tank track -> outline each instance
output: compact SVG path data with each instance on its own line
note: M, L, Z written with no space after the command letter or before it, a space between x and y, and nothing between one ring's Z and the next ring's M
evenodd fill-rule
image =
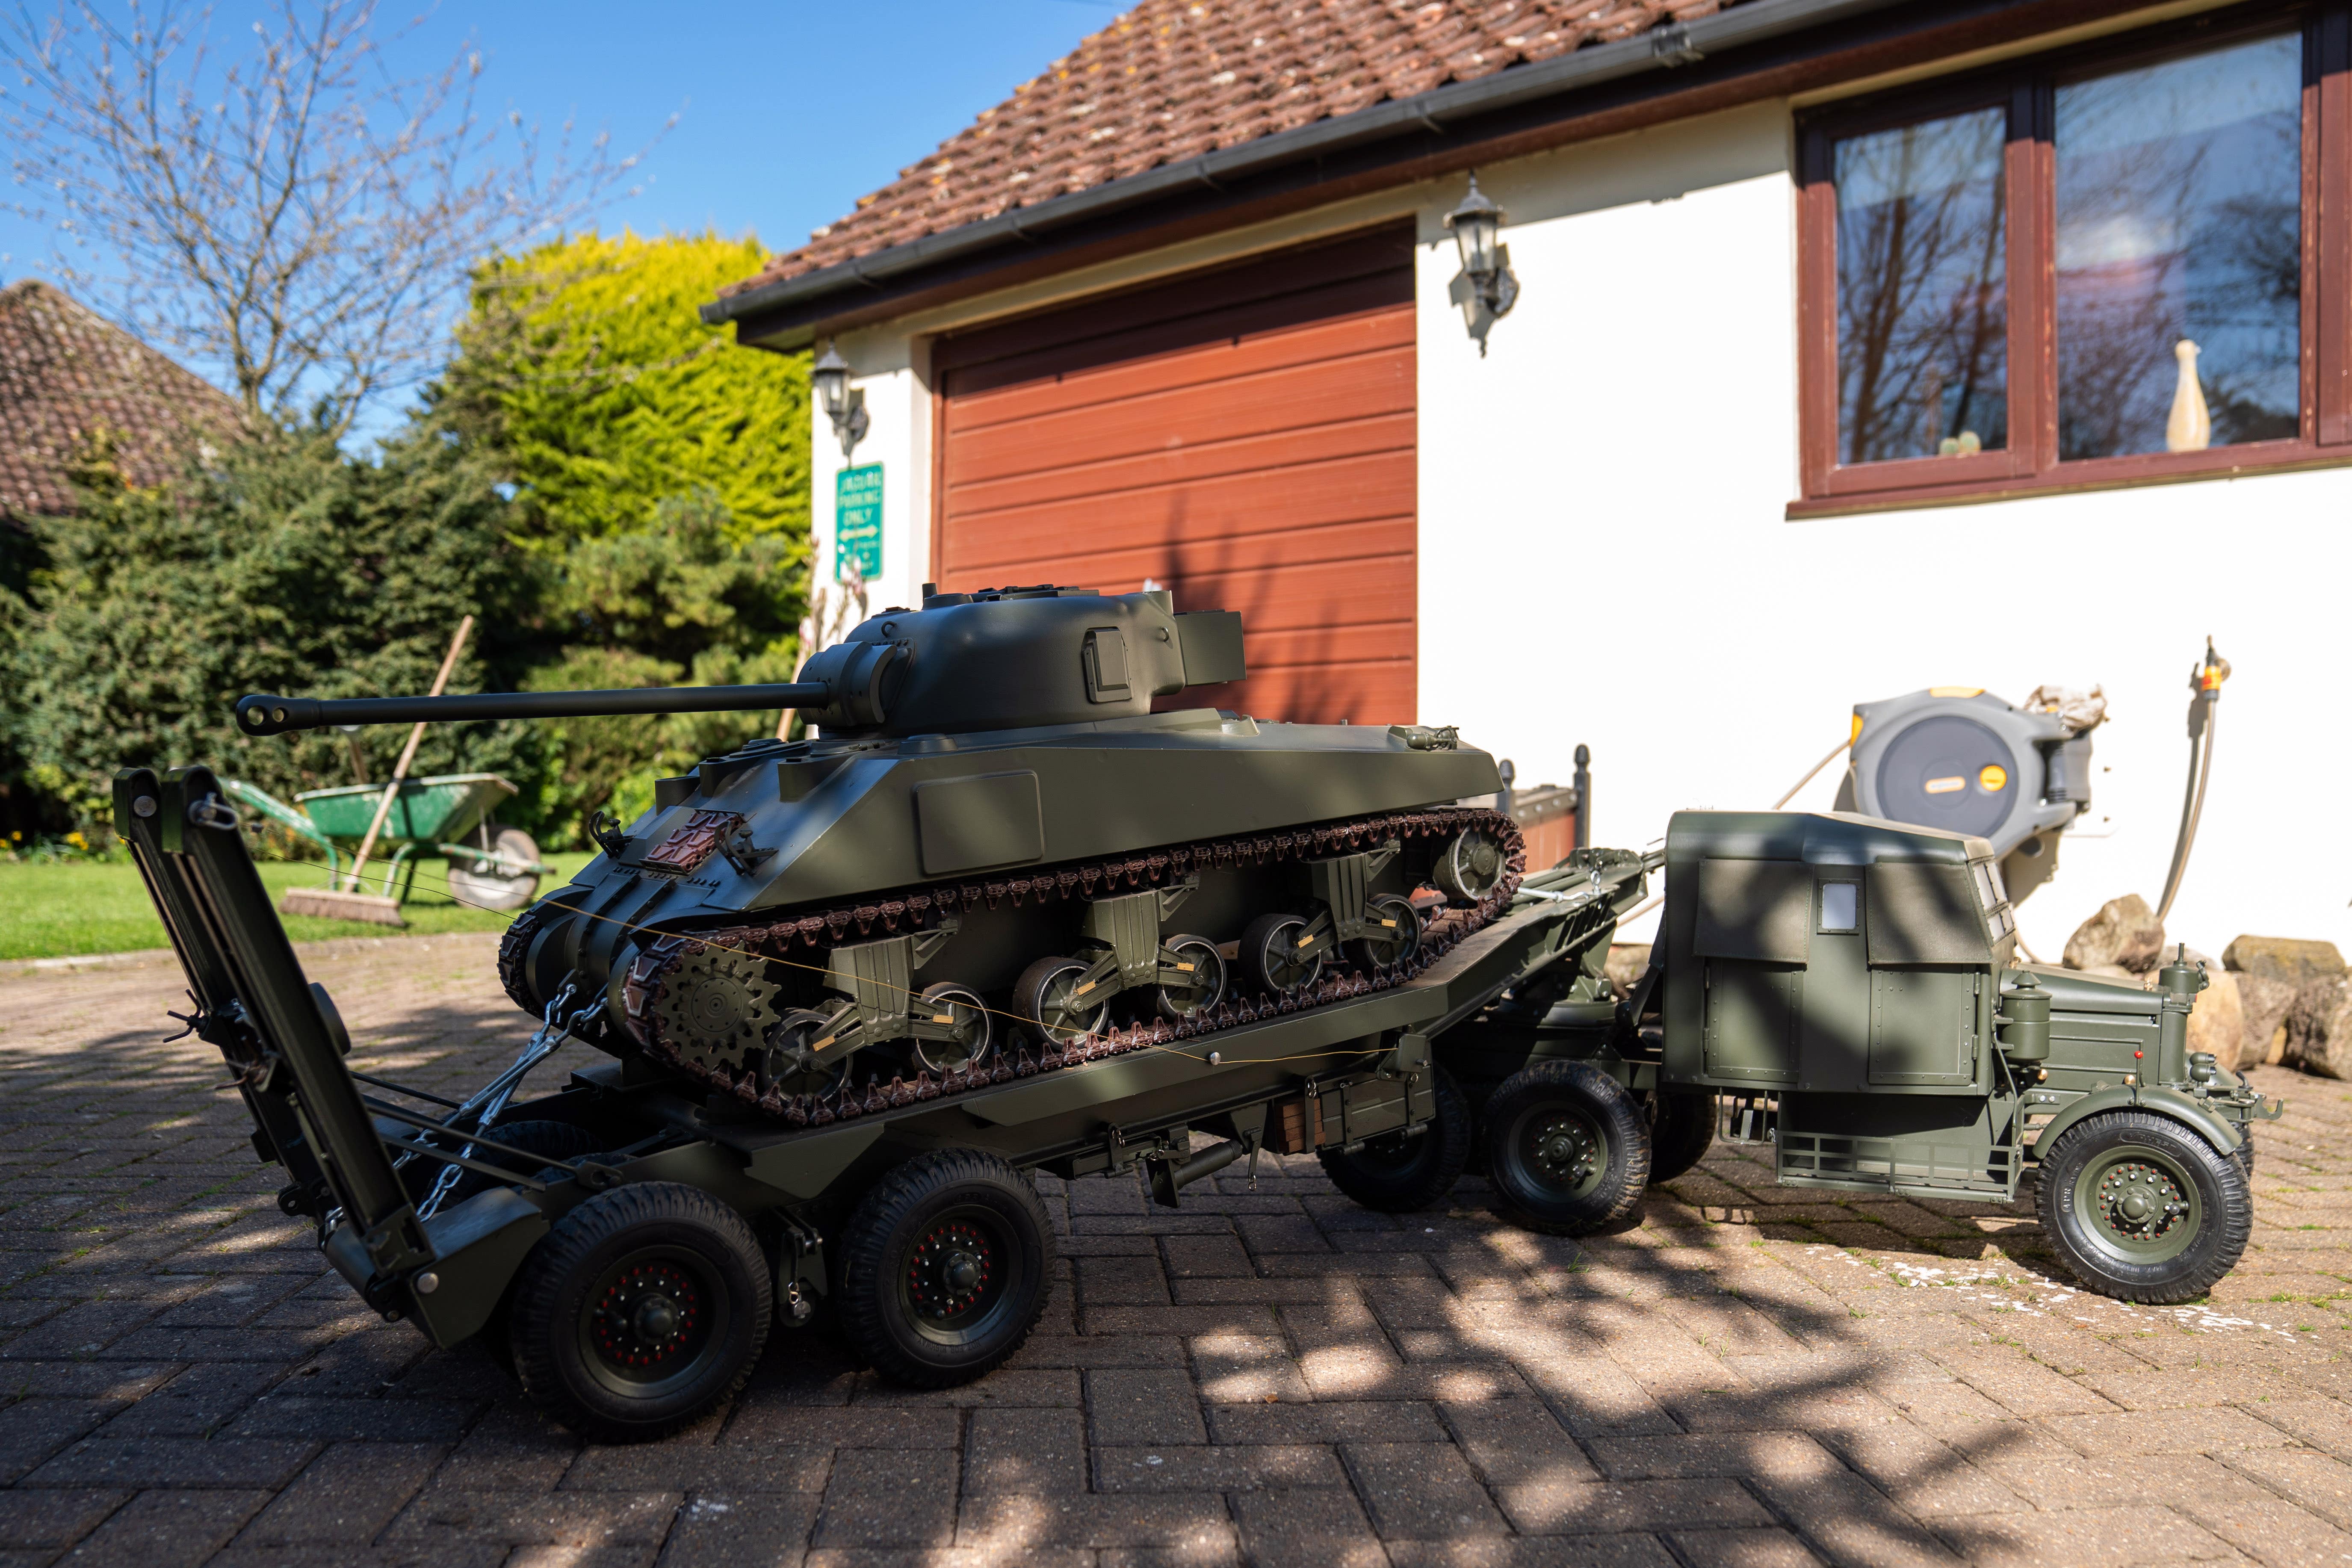
M624 1030L649 1057L672 1071L791 1126L816 1126L1173 1042L1212 1037L1223 1030L1389 988L1413 978L1507 910L1526 869L1523 837L1508 816L1480 808L1441 808L1385 814L1174 847L984 881L948 881L767 922L660 936L635 955L623 981ZM1467 828L1484 828L1503 847L1503 873L1493 889L1475 904L1444 910L1423 928L1416 953L1402 965L1326 977L1307 994L1223 1000L1212 1017L1185 1021L1161 1019L1111 1029L1063 1047L1007 1040L981 1068L881 1083L878 1070L858 1084L854 1058L838 1088L822 1094L761 1088L752 1066L738 1073L688 1058L662 1036L656 1015L665 983L689 953L709 947L780 960L848 939L931 929L943 918L1030 900L1039 903L1161 886L1199 870L1270 865L1369 848L1389 839L1450 836ZM501 977L515 994L521 978L502 943Z

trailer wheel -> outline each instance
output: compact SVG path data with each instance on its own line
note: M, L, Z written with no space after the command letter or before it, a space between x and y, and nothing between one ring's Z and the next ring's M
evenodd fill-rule
M518 1278L508 1328L516 1373L528 1396L551 1417L593 1441L625 1442L660 1437L696 1420L740 1387L757 1361L771 1322L770 1272L755 1236L735 1211L698 1188L665 1183L629 1184L593 1197L565 1215L528 1257Z
M1655 1098L1656 1115L1652 1127L1652 1163L1649 1179L1651 1185L1673 1179L1693 1169L1712 1144L1716 1129L1716 1098L1709 1092L1661 1089Z
M2223 1153L2182 1122L2144 1110L2116 1110L2089 1117L2066 1131L2040 1164L2036 1202L2044 1234L2085 1287L2118 1300L2168 1305L2201 1296L2236 1264L2251 1237L2252 1205L2246 1173L2235 1156Z
M1487 1102L1484 1115L1487 1173L1506 1215L1527 1228L1546 1234L1576 1236L1597 1231L1622 1217L1637 1205L1648 1183L1652 1155L1651 1135L1641 1109L1627 1091L1610 1077L1584 1061L1551 1060L1533 1064L1503 1081Z
M1360 1205L1378 1212L1402 1213L1424 1208L1446 1196L1464 1172L1474 1139L1474 1121L1468 1104L1448 1073L1434 1068L1435 1115L1423 1131L1410 1137L1401 1131L1371 1137L1353 1154L1331 1148L1318 1152L1318 1162L1335 1187Z
M919 1156L889 1171L863 1198L843 1229L836 1307L851 1346L879 1372L908 1385L934 1388L967 1384L993 1369L1021 1346L1043 1312L1055 1257L1050 1224L1033 1184L1001 1159L971 1149L942 1149Z

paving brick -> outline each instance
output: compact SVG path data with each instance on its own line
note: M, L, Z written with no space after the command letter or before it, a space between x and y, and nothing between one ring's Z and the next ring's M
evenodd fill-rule
M2045 1568L2054 1561L2091 1567L2239 1559L2235 1549L2196 1523L2159 1506L2123 1509L2081 1510L2022 1518L1991 1514L1939 1521L1940 1533L1969 1561L2000 1568Z
M1255 1568L1387 1568L1389 1559L1357 1500L1347 1491L1331 1488L1236 1493L1229 1500L1241 1546Z
M1206 1409L1213 1441L1223 1445L1335 1443L1344 1441L1441 1443L1449 1440L1432 1406L1424 1403L1368 1401L1307 1404L1213 1405Z
M11 1482L35 1469L68 1445L96 1429L121 1407L113 1403L84 1399L23 1399L0 1410L0 1484Z
M966 1436L962 1490L966 1497L990 1492L1070 1493L1086 1490L1087 1468L1085 1417L1077 1411L989 1410L975 1412Z
M895 1451L845 1448L836 1455L811 1544L818 1546L908 1548L947 1546L954 1543L959 1456L943 1450Z
M1602 1481L1547 1478L1496 1487L1496 1493L1514 1529L1530 1534L1652 1531L1673 1527L1765 1524L1771 1519L1750 1495L1734 1486L1682 1479Z
M1473 1537L1458 1541L1385 1542L1392 1568L1668 1568L1678 1561L1654 1535L1639 1531L1618 1534L1564 1537Z
M827 1483L835 1450L828 1446L718 1447L677 1443L586 1447L562 1475L562 1489L635 1492L676 1491L735 1495L772 1492L821 1492ZM453 1473L470 1476L470 1470L461 1463L452 1465Z
M1171 1300L1166 1274L1157 1256L1079 1258L1076 1261L1077 1285L1084 1300L1089 1304L1167 1304Z
M1103 1492L1229 1492L1281 1488L1348 1486L1349 1479L1329 1446L1315 1445L1206 1446L1164 1445L1098 1447L1093 1453L1095 1489Z
M664 1546L661 1562L683 1568L775 1568L799 1564L819 1508L818 1498L803 1492L697 1492L679 1509Z
M74 1544L130 1500L133 1493L119 1489L44 1489L0 1492L0 1549L14 1550L60 1548Z
M1541 1401L1531 1399L1504 1399L1489 1402L1444 1405L1440 1411L1464 1452L1487 1483L1496 1485L1540 1479L1599 1479L1584 1451Z
M1198 1393L1189 1374L1172 1370L1091 1370L1085 1374L1090 1440L1096 1445L1202 1442L1207 1440Z
M2092 1456L2188 1453L2284 1446L2289 1439L2276 1428L2237 1410L2178 1410L2053 1417L2040 1424L2062 1440Z
M1953 1552L1922 1521L1904 1510L1861 1477L1842 1471L1794 1479L1762 1478L1753 1483L1783 1519L1825 1552L1833 1563L1891 1568L1948 1564L1958 1561ZM1976 1530L1980 1517L1955 1521L1955 1529Z
M1349 1443L1339 1449L1380 1534L1391 1539L1439 1539L1506 1532L1507 1528L1476 1474L1459 1450L1448 1445Z
M961 1440L961 1418L955 1409L824 1408L779 1404L752 1405L747 1403L737 1407L720 1439L722 1447L818 1446L884 1449L954 1448Z
M23 1484L37 1486L274 1488L285 1485L318 1451L318 1444L295 1441L151 1437L115 1439L100 1436L78 1442L27 1477Z
M1820 1562L1793 1533L1780 1527L1671 1531L1668 1536L1678 1556L1694 1568L1813 1568Z
M255 1513L269 1500L270 1493L261 1490L152 1490L141 1493L117 1510L74 1549L72 1562L101 1568L193 1568L209 1559Z
M370 1542L425 1484L447 1450L441 1446L365 1443L337 1444L321 1454L239 1533L240 1546L305 1544L360 1546Z
M1232 1547L1234 1528L1223 1499L1214 1494L1074 1495L992 1495L967 1500L957 1526L956 1544L969 1548L1097 1547L1160 1547L1184 1553L1213 1553Z
M1178 1279L1220 1277L1252 1277L1256 1271L1237 1237L1230 1236L1203 1236L1196 1237L1170 1237L1163 1243L1169 1276Z
M681 1500L676 1493L624 1494L583 1492L534 1493L470 1490L460 1484L432 1484L400 1512L383 1532L383 1544L404 1546L470 1541L573 1547L657 1545L667 1533Z

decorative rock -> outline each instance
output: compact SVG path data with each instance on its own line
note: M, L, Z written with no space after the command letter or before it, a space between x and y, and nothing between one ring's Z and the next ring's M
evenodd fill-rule
M2315 982L2298 989L2285 1019L2286 1042L2284 1065L2338 1080L2352 1080L2352 984L2339 978L2332 983Z
M2222 963L2230 970L2256 974L2299 987L2313 981L2343 980L2347 972L2345 961L2333 943L2322 941L2240 935L2224 951Z
M2237 973L2244 1022L2243 1062L2277 1064L2305 1058L2313 1041L2326 1038L2326 1022L2345 983L2346 969L2339 951L2330 942L2241 935L2224 951L2223 963ZM2290 1016L2300 1016L2305 1022L2299 1034L2290 1026ZM2322 1045L2318 1056L2324 1059L2329 1054Z
M2144 900L2135 893L2108 901L2092 919L2084 922L2066 942L2063 957L2066 968L2088 971L2113 964L2137 974L2155 968L2160 963L2164 940L2163 928Z

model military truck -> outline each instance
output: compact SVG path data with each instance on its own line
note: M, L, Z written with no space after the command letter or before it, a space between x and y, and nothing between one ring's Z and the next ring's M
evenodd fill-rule
M2201 1294L2234 1265L2250 1234L2251 1121L2282 1114L2208 1055L2187 1050L2187 1020L2206 975L2181 958L2162 968L2154 989L2017 961L2015 921L1986 840L1848 815L1690 813L1674 816L1666 841L1666 905L1649 968L1624 1007L1606 1009L1595 974L1545 974L1449 1038L1440 1057L1473 1085L1526 1061L1579 1069L1584 1112L1551 1132L1539 1117L1498 1142L1495 1100L1486 1102L1491 1173L1505 1200L1565 1226L1594 1223L1639 1194L1639 1142L1616 1132L1633 1118L1626 1092L1654 1087L1651 1180L1679 1173L1706 1145L1715 1100L1728 1136L1771 1145L1781 1184L1833 1191L2008 1202L2030 1165L2048 1240L2090 1289L2136 1301L2180 1301ZM1516 1116L1515 1079L1495 1091Z
M333 723L799 707L818 727L808 741L755 742L665 783L637 822L597 824L601 857L514 922L500 948L500 979L540 1026L514 1064L461 1103L350 1071L332 1000L304 977L210 770L124 771L115 812L190 978L194 1031L220 1049L256 1124L256 1152L286 1170L280 1206L313 1220L324 1255L372 1305L446 1345L483 1335L551 1415L603 1438L649 1437L691 1421L742 1384L773 1325L829 1318L875 1367L919 1386L969 1382L1013 1354L1044 1310L1055 1240L1027 1173L1148 1173L1156 1199L1262 1152L1314 1153L1343 1193L1390 1211L1438 1202L1475 1159L1519 1223L1574 1235L1612 1224L1707 1147L1720 1095L1739 1137L1777 1137L1784 1182L2003 1200L2038 1153L2053 1238L2094 1288L2154 1300L2202 1289L2244 1244L2247 1091L2182 1049L2198 974L2176 963L2159 994L2014 967L2008 911L1982 841L1844 816L1679 816L1664 856L1588 849L1530 874L1513 823L1477 800L1499 787L1495 763L1444 729L1291 725L1154 701L1245 673L1237 616L1174 613L1166 595L1010 588L882 612L783 686L320 701L254 695L236 707L252 736ZM1665 864L1665 924L1649 973L1626 1003L1606 991L1607 942ZM552 1095L517 1100L525 1076L568 1041L600 1054Z

